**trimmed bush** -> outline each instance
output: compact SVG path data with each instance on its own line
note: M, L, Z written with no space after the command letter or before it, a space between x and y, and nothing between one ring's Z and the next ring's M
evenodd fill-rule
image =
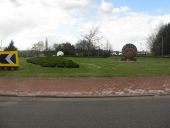
M69 61L64 61L64 63L65 67L70 68L79 68L79 65L71 60L67 60Z
M30 63L42 66L43 67L51 67L66 68L79 68L79 64L76 63L71 60L64 59L63 57L58 57L54 56L56 57L39 57L31 58L27 59L27 62Z

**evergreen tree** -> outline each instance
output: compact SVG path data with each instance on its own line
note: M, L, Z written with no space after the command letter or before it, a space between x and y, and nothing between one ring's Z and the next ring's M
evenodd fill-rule
M153 34L151 38L150 36L148 42L150 44L150 48L152 53L155 55L170 55L170 23L162 26L161 26L158 32L154 37Z
M64 53L64 55L75 55L75 49L74 45L73 45L69 42L65 42L67 43L58 44L54 44L54 47L56 52L61 51L65 52Z
M17 49L14 45L14 41L12 39L9 45L10 46L8 46L3 50L6 51L17 51Z

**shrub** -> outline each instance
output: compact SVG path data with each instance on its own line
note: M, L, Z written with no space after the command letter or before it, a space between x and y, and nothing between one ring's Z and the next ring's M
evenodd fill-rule
M64 66L67 68L79 68L79 65L71 60L66 60L68 61L64 61Z
M64 62L59 62L61 63L57 63L56 66L60 68L64 68L65 67Z
M68 68L79 68L79 64L76 63L71 60L64 59L63 57L37 57L28 59L27 58L27 62L30 63L42 66L43 67L54 67L65 68L63 67Z
M52 61L48 61L50 62L44 62L40 64L40 66L45 67L56 67L56 63Z

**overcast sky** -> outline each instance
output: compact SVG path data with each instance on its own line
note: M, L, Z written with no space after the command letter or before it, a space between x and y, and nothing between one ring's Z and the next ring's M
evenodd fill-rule
M91 29L97 27L99 28L100 34L104 36L104 40L100 43L104 45L107 40L112 44L114 50L121 50L124 44L128 43L132 43L136 45L140 50L147 50L146 41L147 37L152 33L157 30L158 26L162 24L170 22L170 7L169 9L170 1L168 0L0 0L0 40L2 40L3 46L7 46L12 38L14 41L16 46L20 49L30 49L34 43L40 41L44 41L47 36L48 40L50 46L54 43L60 43L66 41L70 41L73 45L80 39L82 35L86 33Z

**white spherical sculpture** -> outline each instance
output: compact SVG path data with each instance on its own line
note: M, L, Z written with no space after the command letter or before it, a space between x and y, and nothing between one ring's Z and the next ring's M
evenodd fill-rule
M57 54L57 56L64 56L64 53L62 51L58 51Z

